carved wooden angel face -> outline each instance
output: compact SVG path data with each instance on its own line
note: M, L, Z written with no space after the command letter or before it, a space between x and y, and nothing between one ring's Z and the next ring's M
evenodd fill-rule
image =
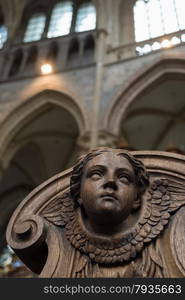
M108 223L118 224L124 221L128 217L132 210L134 201L137 196L137 187L135 181L135 174L132 166L127 158L119 156L114 153L108 152L97 156L88 162L84 168L83 173L80 192L81 202L88 217L95 222L102 223Z

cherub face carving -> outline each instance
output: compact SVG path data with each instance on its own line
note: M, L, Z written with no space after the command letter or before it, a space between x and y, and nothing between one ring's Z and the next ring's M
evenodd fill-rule
M81 202L89 219L95 219L98 223L113 222L114 224L123 222L128 217L132 210L134 202L137 196L137 189L135 177L135 173L132 166L126 157L120 156L114 153L108 152L97 156L88 162L84 168L81 184L80 195Z

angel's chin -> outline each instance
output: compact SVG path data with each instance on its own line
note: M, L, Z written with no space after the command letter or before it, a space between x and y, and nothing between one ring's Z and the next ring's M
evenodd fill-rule
M106 212L106 210L114 212L116 210L117 210L114 202L110 201L103 201L100 206L100 208L101 210L105 210Z
M108 202L101 205L96 212L96 216L99 221L103 223L108 223L110 226L110 223L117 223L118 221L122 221L123 217L122 213L111 203L108 203Z

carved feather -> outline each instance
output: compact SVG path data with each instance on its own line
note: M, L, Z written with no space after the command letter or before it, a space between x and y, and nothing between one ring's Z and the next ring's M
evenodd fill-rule
M185 189L184 185L178 182L178 183L174 181L169 181L168 191L170 192L170 201L169 212L172 212L176 210L182 206L185 205Z
M58 196L52 200L50 202L47 206L41 213L41 214L46 220L55 225L59 226L63 226L69 223L74 217L74 204L72 200L70 199L69 194L70 193L65 193L64 195Z

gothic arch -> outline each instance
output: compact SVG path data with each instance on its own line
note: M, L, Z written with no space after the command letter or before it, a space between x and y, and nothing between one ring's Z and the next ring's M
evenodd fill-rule
M1 168L4 169L7 165L12 156L14 151L9 146L11 142L14 138L21 130L29 122L37 115L45 111L51 106L62 108L69 112L77 123L79 134L82 135L86 131L88 127L87 122L84 111L82 109L76 102L75 100L66 94L53 90L44 90L38 93L24 101L22 101L8 114L4 120L1 125L0 132L0 142Z
M108 128L110 132L116 135L119 135L121 121L126 118L128 110L131 104L140 96L146 93L150 89L161 82L168 78L176 79L181 78L185 79L185 57L181 58L174 56L164 56L156 61L148 67L144 68L132 77L122 89L115 98L110 101L111 104L108 109L103 126L104 128Z

